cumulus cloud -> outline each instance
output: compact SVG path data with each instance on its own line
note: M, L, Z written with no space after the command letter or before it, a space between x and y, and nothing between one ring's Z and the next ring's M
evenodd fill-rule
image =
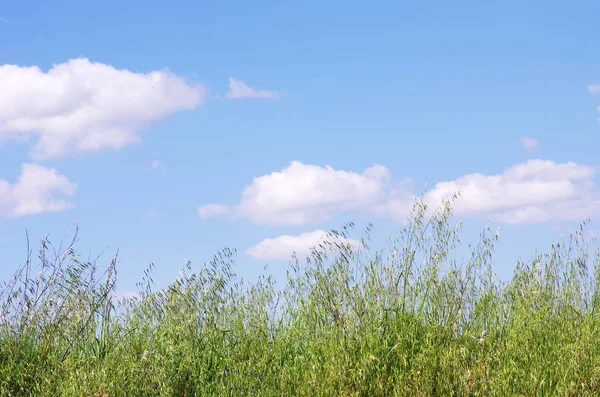
M293 225L310 224L329 219L338 214L358 211L403 221L417 197L408 184L392 184L390 171L382 165L375 165L360 173L294 162L282 171L254 178L253 182L243 189L240 203L235 205L211 204L200 207L198 211L202 218L225 216L250 219L256 223ZM600 215L600 193L594 182L596 169L571 162L557 163L547 160L531 160L507 168L502 174L488 175L477 173L465 175L455 180L439 182L425 194L424 199L430 208L437 208L443 199L450 198L456 191L461 191L461 197L453 203L455 214L462 216L485 217L509 223L533 223L554 220L582 220L588 217Z
M339 236L330 235L325 231L320 229L315 231L303 233L297 236L283 235L276 238L268 238L248 249L245 253L253 258L263 260L283 260L290 259L294 251L298 257L305 257L311 254L311 249L317 246L324 241L328 241L334 243L349 244L355 248L361 247L361 243L356 240Z
M295 161L282 171L255 178L251 184L245 187L242 193L241 202L237 205L230 207L219 204L209 204L199 208L199 214L203 217L231 214L238 217L247 217L258 223L275 224L290 224L297 225L311 223L328 219L337 213L361 209L373 205L384 197L384 187L390 175L388 168L378 165L369 168L362 173L336 170L329 166L324 167L308 165Z
M523 147L529 150L533 150L538 148L538 142L535 138L529 137L521 137L520 136L519 141Z
M530 160L506 169L503 174L494 175L470 174L453 181L438 183L426 196L427 202L434 204L451 195L460 188L462 192L461 198L455 203L454 207L457 214L472 216L489 216L493 219L510 223L534 223L552 220L582 220L588 216L600 214L600 195L593 182L595 172L594 168L570 162L560 164L547 160Z
M46 72L35 66L0 65L0 142L10 140L23 140L34 135L37 139L30 155L37 160L54 158L74 153L88 152L106 149L117 149L140 142L139 133L153 123L181 110L191 109L202 103L208 92L202 85L192 85L167 70L138 73L97 62L91 62L86 58L77 58L54 66Z
M65 210L74 206L69 202L57 197L71 196L75 193L77 185L68 180L65 176L61 175L54 169L50 169L37 164L25 163L22 167L21 173L16 183L12 184L4 180L0 180L0 216L9 217L18 217L46 212L56 212Z
M266 90L257 90L250 87L242 81L231 77L229 79L229 91L225 94L226 98L231 99L253 98L274 99L280 99L281 93L276 91Z

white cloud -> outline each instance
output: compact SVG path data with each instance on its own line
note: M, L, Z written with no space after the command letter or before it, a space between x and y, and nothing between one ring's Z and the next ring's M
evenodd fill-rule
M350 244L352 247L357 248L361 247L360 242L353 239L330 235L325 231L320 229L315 231L303 233L297 236L283 235L276 238L268 238L248 249L245 253L253 258L263 260L284 260L291 259L291 255L295 252L299 258L309 256L312 248L317 246L324 241L328 241L334 243Z
M376 165L360 173L294 162L282 171L254 178L253 182L243 189L240 202L236 205L211 204L198 208L199 215L203 218L225 216L250 219L256 223L297 225L310 224L329 219L338 214L360 211L383 217L390 217L400 222L404 220L416 198L409 183L392 185L390 171L381 165ZM600 192L594 182L596 169L570 162L560 164L548 160L531 160L510 167L498 175L469 174L452 181L439 182L425 194L425 201L431 209L437 208L443 198L448 198L460 189L461 197L452 204L455 214L462 216L486 217L509 223L522 223L543 222L551 220L582 220L588 217L600 215Z
M571 162L559 164L548 160L530 160L525 163L518 164L505 170L504 174L494 175L470 174L449 182L439 182L426 196L426 201L432 204L439 203L442 197L448 197L460 188L462 192L461 198L453 205L457 215L478 216L489 216L493 219L509 223L534 223L552 220L582 220L587 217L600 214L600 195L593 182L595 171L592 167L584 166Z
M593 94L600 93L600 84L592 84L588 86L588 91Z
M70 208L74 205L63 199L56 198L56 196L70 196L75 193L77 185L68 180L65 176L61 175L54 169L50 169L37 164L23 163L21 174L16 183L12 184L4 180L0 180L0 216L9 217L16 217L47 212L56 212L65 210Z
M203 218L227 214L249 218L258 223L277 224L292 224L297 225L311 223L328 219L337 213L361 209L372 205L384 198L384 186L390 175L389 170L382 166L376 165L365 170L362 174L334 169L329 166L321 167L295 161L282 171L255 178L252 183L244 188L240 204L231 207L215 204L200 207L199 213Z
M230 77L229 80L229 91L225 94L226 98L231 99L253 98L274 99L280 99L281 93L276 91L264 90L257 90L246 85L243 81Z
M538 142L535 138L529 137L520 137L519 140L522 146L527 149L529 150L533 150L538 148Z
M136 73L123 69L117 69L109 65L91 62L85 58L77 58L54 66L46 72L35 66L29 67L13 65L0 65L0 142L8 140L22 140L33 135L38 139L30 154L33 158L39 160L54 158L69 154L109 149L117 149L140 142L139 133L153 123L181 110L194 108L201 103L208 93L202 85L190 85L181 78L166 70L147 73Z

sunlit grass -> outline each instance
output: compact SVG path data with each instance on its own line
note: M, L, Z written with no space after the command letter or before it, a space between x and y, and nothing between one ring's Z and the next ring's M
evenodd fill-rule
M41 241L38 267L29 260L0 291L0 396L335 396L381 396L598 395L600 391L600 334L599 299L600 253L584 239L584 225L567 240L552 245L548 254L536 254L531 263L517 263L512 280L501 284L493 275L491 261L498 234L485 227L470 256L461 261L452 254L459 241L460 224L454 225L451 218L451 203L446 203L431 218L420 199L413 208L408 225L383 250L370 249L367 229L359 249L341 243L338 237L320 245L307 260L292 259L285 289L277 289L271 277L263 276L252 286L239 281L231 271L235 252L226 248L196 272L189 263L179 279L166 289L154 291L150 266L139 285L139 298L116 302L114 295L117 275L116 258L100 275L95 261L80 261L72 245L54 250L46 240ZM350 224L335 235L345 237L351 230Z

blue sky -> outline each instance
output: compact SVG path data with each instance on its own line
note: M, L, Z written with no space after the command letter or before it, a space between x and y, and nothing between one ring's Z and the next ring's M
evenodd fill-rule
M56 244L77 224L81 227L78 248L84 255L104 253L101 263L120 250L120 289L132 290L150 261L156 263L155 280L161 286L173 279L185 258L199 266L225 245L238 249L236 273L253 280L266 263L279 281L284 277L287 261L280 258L292 246L301 249L320 235L317 231L341 227L347 221L357 222L357 235L368 222L375 223L374 244L377 248L401 226L407 202L428 183L431 203L456 188L466 189L456 218L465 220L465 240L475 239L487 219L492 227L503 227L495 268L502 279L510 276L519 255L526 259L590 217L593 235L600 212L600 190L597 172L600 143L600 70L598 2L503 2L499 4L431 2L207 2L112 1L94 2L21 0L0 5L0 279L6 280L25 258L25 227L35 241L48 234Z

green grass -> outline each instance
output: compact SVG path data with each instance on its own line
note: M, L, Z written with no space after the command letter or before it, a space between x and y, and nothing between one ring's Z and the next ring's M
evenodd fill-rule
M559 396L600 394L600 302L599 298L600 254L582 237L585 224L565 242L554 243L547 254L536 254L529 263L517 263L513 278L504 284L495 279L491 268L492 254L499 235L485 227L469 258L459 261L452 257L459 240L460 224L452 222L451 203L447 202L429 219L422 201L416 202L408 225L383 249L375 251L368 246L368 230L363 234L363 247L355 250L333 238L315 249L309 259L290 261L286 288L277 289L268 275L251 285L240 282L231 271L234 251L225 249L195 273L188 263L181 278L165 289L154 291L150 266L141 280L139 298L118 302L113 297L117 274L116 259L101 273L94 261L80 261L72 245L54 250L44 239L39 250L39 266L29 260L0 291L0 396L362 396ZM332 234L347 237L351 224Z

